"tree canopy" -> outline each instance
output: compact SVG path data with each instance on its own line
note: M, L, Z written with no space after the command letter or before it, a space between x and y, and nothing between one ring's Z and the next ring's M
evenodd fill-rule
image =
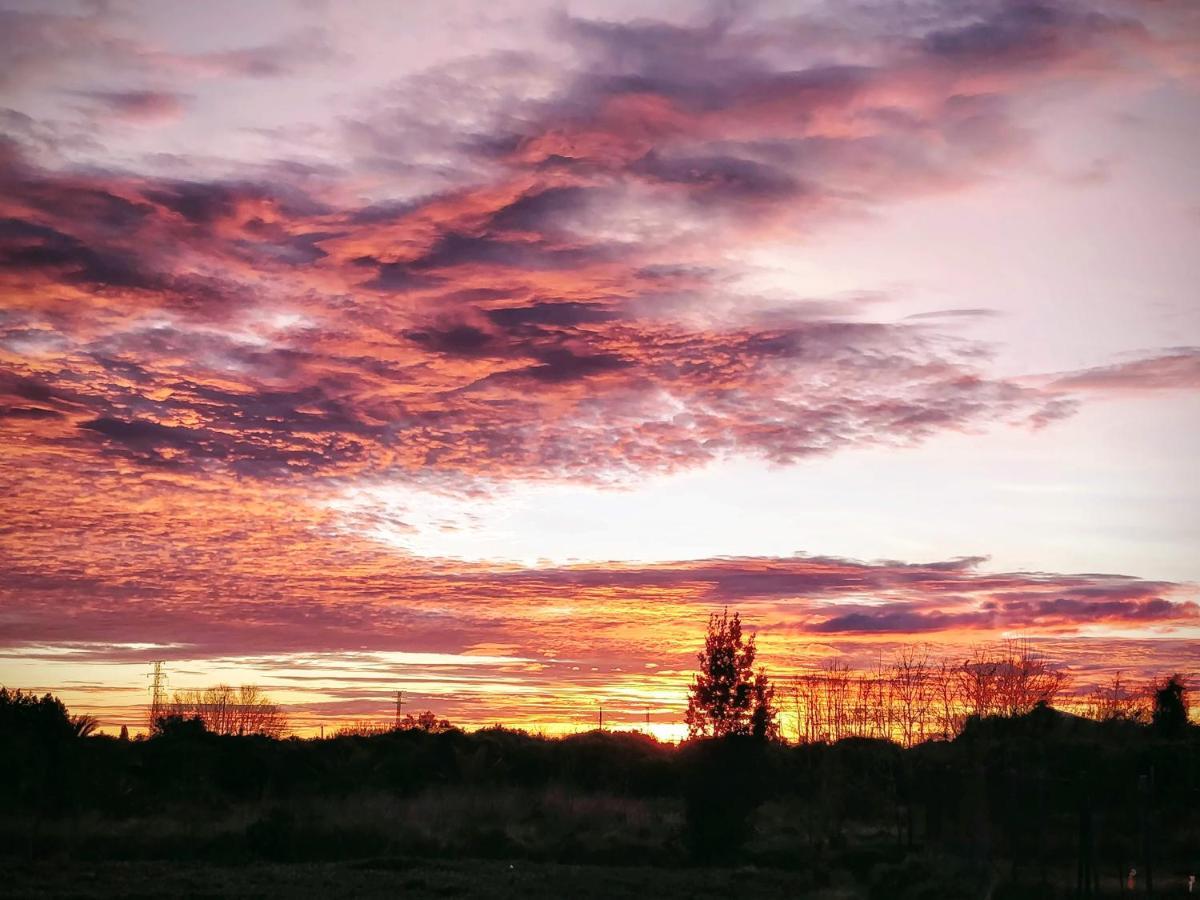
M1155 690L1152 723L1156 730L1167 736L1176 736L1185 732L1188 722L1188 713L1185 699L1187 688L1181 676L1177 674L1170 677Z
M755 671L756 648L754 635L744 636L738 612L730 616L727 609L710 615L704 648L698 655L700 669L691 687L685 719L691 737L723 737L731 735L750 735L761 738L778 738L777 712L774 706L774 690L764 670Z

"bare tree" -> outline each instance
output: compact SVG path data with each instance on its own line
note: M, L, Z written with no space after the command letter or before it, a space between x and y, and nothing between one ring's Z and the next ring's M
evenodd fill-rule
M795 711L797 740L804 743L834 741L847 737L887 738L909 746L936 736L949 740L960 733L968 716L1024 715L1040 704L1052 705L1059 700L1067 684L1066 675L1026 644L1009 643L998 647L976 647L965 660L932 659L928 646L903 647L887 665L881 660L874 671L853 672L841 661L826 662L819 670L795 677L790 694Z
M892 686L899 729L899 741L905 746L911 746L926 737L931 690L927 648L918 646L908 646L898 652L892 664L890 682Z
M850 728L851 694L851 673L847 664L837 661L832 661L827 666L825 675L826 681L824 693L825 706L824 717L829 729L829 740L836 741L852 736Z
M219 685L205 689L185 690L176 691L167 711L167 715L200 720L209 732L226 735L247 735L254 734L279 737L287 731L286 719L278 707L255 685L243 685L236 689L228 685Z
M853 679L853 684L849 728L851 735L859 737L878 737L883 735L879 714L883 701L884 682L875 675L869 672L856 675Z
M977 647L968 659L964 660L955 670L956 686L957 692L967 715L985 717L996 712L998 707L998 695L999 662L990 656L986 650Z
M1010 642L1001 651L996 669L996 689L998 712L1010 716L1019 716L1027 713L1040 704L1052 705L1067 682L1065 672L1050 665L1044 657L1034 652L1027 642L1017 643Z
M1123 678L1123 672L1117 671L1108 682L1098 687L1090 694L1084 707L1085 714L1089 717L1101 721L1125 720L1139 722L1149 721L1148 696L1147 690L1131 687Z
M796 710L798 740L803 743L817 743L830 739L824 716L824 702L826 679L823 675L810 674L801 676L794 682L793 697Z
M950 740L961 731L963 724L963 701L959 690L960 681L957 677L955 664L946 659L939 659L933 676L935 712L939 733L943 740Z

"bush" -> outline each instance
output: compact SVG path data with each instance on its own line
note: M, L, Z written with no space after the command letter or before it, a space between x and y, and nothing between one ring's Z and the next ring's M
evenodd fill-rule
M751 833L753 815L763 800L766 784L766 743L754 738L743 736L728 736L724 738L694 741L681 748L685 785L685 841L694 860L707 863L729 863L737 859Z

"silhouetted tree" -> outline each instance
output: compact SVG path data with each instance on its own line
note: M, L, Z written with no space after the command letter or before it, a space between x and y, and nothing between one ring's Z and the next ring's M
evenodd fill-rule
M185 739L194 738L204 735L207 731L203 719L198 716L186 717L179 714L168 714L157 719L154 724L154 735L170 739Z
M900 742L905 746L910 746L925 738L927 729L927 718L934 692L928 660L928 649L921 646L909 646L899 650L892 665L889 680L889 697L894 697L898 721ZM889 733L883 737L893 737Z
M1185 701L1186 689L1185 683L1180 675L1175 674L1155 690L1152 718L1152 724L1156 731L1168 737L1180 736L1186 729L1188 722L1187 706Z
M67 810L78 798L80 770L75 764L79 750L78 731L63 702L49 693L42 695L0 688L0 809L14 805L46 812Z
M685 719L691 737L724 737L730 735L756 735L760 737L774 737L778 735L777 715L773 702L774 692L764 671L754 672L755 636L744 637L739 615L735 612L731 618L727 610L710 616L704 650L698 654L700 669L692 685Z
M1122 673L1118 670L1108 682L1094 689L1089 696L1084 710L1088 716L1099 721L1115 721L1146 722L1148 718L1148 711L1146 707L1147 691L1139 689L1131 689L1129 685L1122 677Z
M206 689L177 691L168 710L169 715L185 718L199 718L209 732L226 735L245 735L256 734L279 738L287 731L287 722L281 711L256 685L243 685L236 689L224 684Z
M750 720L750 734L757 739L775 741L780 739L780 730L778 720L778 712L774 702L775 689L761 668L754 679L754 702Z
M434 733L449 731L454 727L448 720L443 718L439 719L434 712L427 710L414 717L410 712L398 725L398 730L419 730Z
M48 693L41 697L19 690L10 692L5 688L0 688L0 735L11 735L24 734L40 741L48 741L76 736L76 729L64 705L59 699Z
M816 671L801 675L793 681L789 697L794 707L797 740L801 743L833 743L850 737L894 740L904 746L914 746L936 735L947 741L960 734L969 715L981 719L992 716L1021 717L1042 705L1051 707L1063 693L1067 683L1066 674L1024 644L1010 642L999 647L974 649L967 659L933 658L926 646L900 647L890 663L880 662L875 671L852 671L844 662L829 659Z
M999 654L997 672L997 686L998 712L1011 717L1026 715L1040 705L1051 706L1066 684L1066 673L1054 666L1025 642L1009 642Z
M773 688L764 670L755 671L755 636L744 637L739 615L724 612L710 615L704 649L698 655L700 670L692 684L685 718L691 738L713 738L692 743L685 753L686 841L694 857L705 862L734 858L750 833L753 813L763 798L763 765L766 742L780 737Z
M955 665L951 660L940 659L933 677L934 687L936 726L941 738L948 741L961 731L963 723L962 704L959 692L959 682L955 675Z

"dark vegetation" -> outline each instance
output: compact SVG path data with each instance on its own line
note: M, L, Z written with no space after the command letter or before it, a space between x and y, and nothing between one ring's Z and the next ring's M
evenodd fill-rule
M1116 896L1131 866L1137 868L1139 894L1151 876L1160 897L1180 893L1200 845L1200 729L1187 723L1179 684L1164 684L1150 725L1122 719L1099 723L1041 707L1023 716L970 720L954 742L931 741L906 749L887 741L853 738L830 744L787 745L743 735L689 741L677 748L633 733L594 732L553 740L499 728L473 731L408 728L380 734L311 740L213 734L195 720L173 719L147 741L82 735L56 699L0 691L1 845L11 864L31 872L46 861L171 861L192 866L239 864L327 864L357 860L496 860L555 865L654 866L665 872L679 867L747 865L786 874L789 895L840 889L833 897L1021 897Z
M744 636L739 614L735 612L731 618L727 610L710 616L704 649L698 655L699 670L692 684L685 719L691 738L710 737L750 736L760 740L779 738L773 687L763 669L755 670L756 648L754 635Z
M844 898L1040 898L1130 895L1187 896L1187 878L1200 863L1200 729L1188 722L1186 686L1178 676L1159 683L1146 713L1131 713L1123 692L1099 721L1010 700L994 715L966 715L951 739L907 740L902 717L899 742L864 735L788 744L779 739L773 691L736 616L713 616L686 717L693 737L677 747L638 733L596 731L552 740L496 726L466 733L428 711L388 727L352 728L327 739L280 738L279 712L257 690L219 688L162 705L147 740L94 734L95 720L70 716L58 699L0 690L0 845L11 893L104 893L94 882L72 876L82 866L123 894L145 879L165 893L346 893L421 896L770 896ZM1009 661L964 665L971 684L1011 685L987 696L1041 696L1054 673ZM821 727L857 721L852 708L819 698ZM908 705L907 674L894 695Z

